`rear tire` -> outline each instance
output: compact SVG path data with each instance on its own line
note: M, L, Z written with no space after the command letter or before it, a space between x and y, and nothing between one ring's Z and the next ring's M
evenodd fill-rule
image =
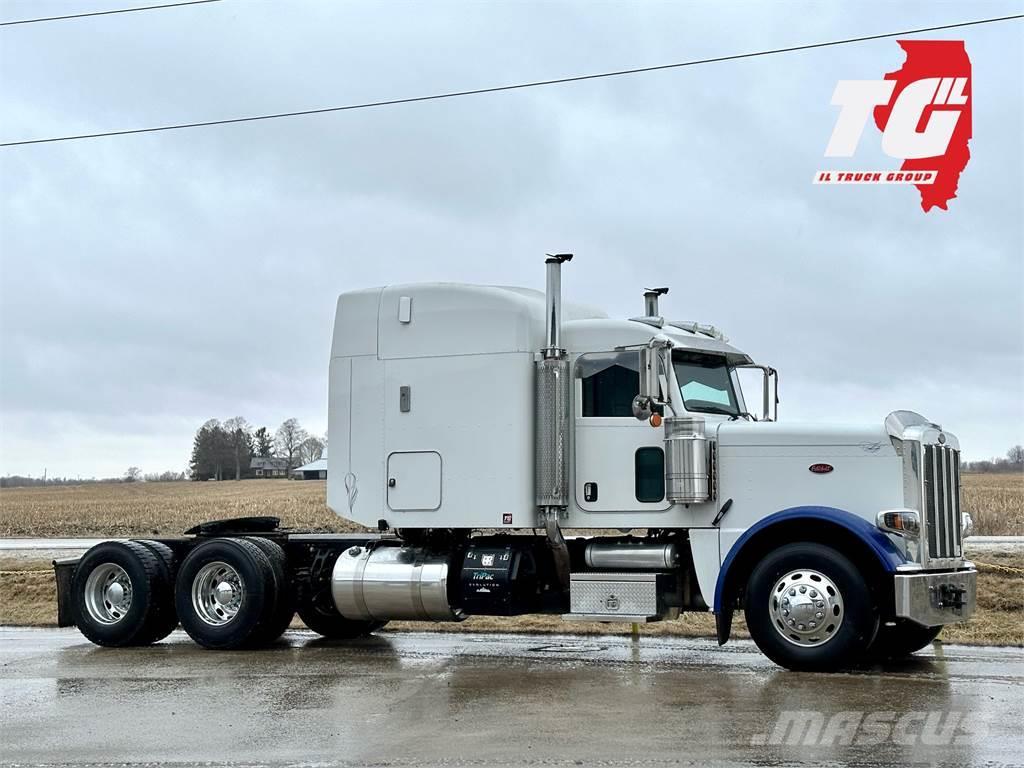
M261 537L250 537L246 539L260 548L270 561L273 571L276 584L276 603L270 613L270 617L259 633L259 642L272 643L282 636L289 626L295 614L295 600L289 576L286 554L282 547L272 540Z
M943 626L931 627L926 627L906 619L898 619L892 624L882 624L879 628L875 639L869 649L868 654L871 659L895 659L904 658L922 649L931 644L942 630Z
M179 625L174 600L174 588L177 571L177 559L172 549L166 545L159 542L148 540L139 540L138 543L150 550L157 558L160 574L161 589L157 605L159 615L154 617L152 623L152 642L157 642L167 637Z
M857 664L877 630L878 619L865 578L849 559L837 550L817 543L794 543L782 547L766 555L749 576L745 598L745 615L749 631L761 651L775 663L792 670L815 671L834 671Z
M273 617L277 599L277 584L272 563L257 545L244 539L220 538L207 541L197 546L184 560L177 577L175 601L178 616L184 629L199 645L212 649L233 649L258 645L263 641L262 633Z
M99 646L116 647L147 645L154 641L166 623L166 614L160 607L168 598L170 587L164 579L162 565L154 553L138 542L102 542L88 550L78 563L72 582L73 614L75 623L86 638Z

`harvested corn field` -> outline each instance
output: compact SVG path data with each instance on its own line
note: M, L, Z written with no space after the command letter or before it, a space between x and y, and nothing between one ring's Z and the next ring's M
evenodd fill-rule
M61 537L175 535L200 522L220 518L256 515L279 516L285 526L315 531L340 532L361 529L331 513L326 507L326 483L319 481L247 480L241 481L98 484L74 486L0 489L0 536ZM978 535L1024 535L1024 474L964 474L963 479L963 506L973 517Z

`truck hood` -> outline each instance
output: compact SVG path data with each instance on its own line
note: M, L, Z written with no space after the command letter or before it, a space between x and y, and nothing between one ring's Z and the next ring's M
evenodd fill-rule
M725 421L718 424L717 433L719 444L723 446L805 447L810 446L851 446L870 453L896 453L889 436L882 422L872 425L812 422L765 422Z
M914 440L929 443L945 443L959 451L959 442L956 436L917 413L909 411L895 411L876 424L861 424L817 422L769 422L723 421L718 423L716 431L720 445L743 446L855 446L869 453L897 453L892 440Z

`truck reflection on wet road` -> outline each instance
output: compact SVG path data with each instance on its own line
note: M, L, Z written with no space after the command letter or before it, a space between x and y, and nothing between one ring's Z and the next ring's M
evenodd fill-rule
M278 646L259 651L223 653L200 650L178 631L165 642L147 648L108 650L90 645L73 630L4 629L0 631L0 753L3 763L196 763L444 765L600 762L610 765L657 764L758 764L783 763L885 765L921 762L954 766L984 763L1018 764L1024 754L1024 653L1018 649L936 646L908 662L846 674L799 674L778 669L744 641L720 648L709 640L605 637L385 633L346 643L324 642L305 632L289 632Z

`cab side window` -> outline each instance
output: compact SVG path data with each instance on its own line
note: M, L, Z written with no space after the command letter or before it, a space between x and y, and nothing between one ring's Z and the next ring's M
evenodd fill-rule
M632 401L639 393L639 351L584 354L578 359L576 365L576 374L582 381L582 417L614 417L633 418Z

